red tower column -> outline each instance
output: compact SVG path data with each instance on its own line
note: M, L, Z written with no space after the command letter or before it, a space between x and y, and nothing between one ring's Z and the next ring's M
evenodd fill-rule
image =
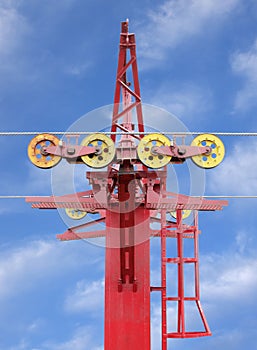
M136 208L135 188L129 191L129 187L135 179L135 171L130 158L125 156L121 164L117 181L118 195L118 205L111 210L106 210L106 241L105 282L105 350L150 350L150 244L149 240L150 230L149 210L145 209L142 204ZM140 133L144 131L140 91L137 66L135 35L128 32L128 21L121 24L120 44L114 101L112 132L119 130L132 132L133 128L131 111L135 107L137 118L137 128ZM130 149L133 143L131 135L123 135L121 142L125 149ZM132 82L127 82L127 73L130 69ZM112 140L116 141L116 134L111 134Z
M149 230L149 211L140 207L131 212L123 214L115 212L107 211L106 220L106 236L105 291L105 350L150 350L150 253Z

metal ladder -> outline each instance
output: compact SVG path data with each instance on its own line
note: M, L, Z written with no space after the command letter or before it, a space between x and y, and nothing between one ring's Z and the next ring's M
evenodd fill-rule
M182 223L183 210L176 210L176 217L175 222L167 225L166 218L166 214L163 210L161 222L161 292L162 314L162 350L167 350L167 338L192 338L212 335L201 306L200 301L199 265L199 245L198 240L199 236L198 223L198 211L193 211L194 219L193 225L189 226ZM188 301L195 302L202 322L204 330L200 331L186 331L186 321L185 302ZM167 280L167 264L177 264L177 296L167 296L167 283L172 282ZM194 296L185 296L185 272L184 270L185 264L194 264ZM167 325L168 321L167 312L167 302L177 302L177 326L175 330L171 332L167 332ZM167 257L167 238L176 238L177 257ZM194 249L193 257L184 257L183 239L193 239Z

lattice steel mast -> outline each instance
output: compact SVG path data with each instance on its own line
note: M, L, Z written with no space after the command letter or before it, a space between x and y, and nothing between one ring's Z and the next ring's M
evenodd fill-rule
M33 164L41 168L50 168L58 164L63 157L70 163L84 163L93 168L105 168L101 171L87 171L87 178L91 186L90 190L62 196L36 197L29 197L25 200L31 204L33 208L48 209L65 208L68 215L72 218L82 218L87 213L99 212L99 218L78 226L71 227L64 233L57 236L61 240L70 240L104 236L106 240L105 277L105 350L151 350L150 321L150 293L156 291L161 292L162 316L162 350L167 350L167 339L204 336L211 333L200 304L199 281L198 211L221 210L228 202L221 200L210 200L173 193L167 191L167 164L172 163L183 163L187 158L191 158L199 166L206 168L217 166L224 158L224 147L220 139L214 135L206 134L197 136L191 145L178 145L175 140L158 133L144 135L144 124L137 64L135 35L128 32L128 21L121 23L120 43L112 119L111 132L122 131L121 138L114 134L110 137L100 132L88 136L79 144L71 144L72 134L60 141L56 136L49 134L38 135L31 140L28 150L29 157ZM161 238L161 286L150 286L150 240L152 236ZM199 331L186 330L185 302L195 302L204 328ZM194 264L194 296L185 296L184 283L185 277L184 268L185 264ZM177 268L177 295L167 295L167 283L172 282L167 280L167 264L175 264ZM177 303L177 328L173 331L168 331L167 304L171 302ZM192 240L194 253L191 257L184 257L183 242L186 238ZM172 241L177 243L177 255L173 257L167 256L167 245ZM192 225L183 224L183 217L193 210L194 221ZM100 222L105 223L105 229L98 231L88 231L88 228ZM152 229L149 224L153 222L159 223L159 229ZM168 220L166 213L173 212L174 220ZM128 71L133 80L128 82Z

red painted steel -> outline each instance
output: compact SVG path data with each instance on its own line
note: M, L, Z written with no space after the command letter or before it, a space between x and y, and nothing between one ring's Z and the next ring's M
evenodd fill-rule
M198 211L194 211L194 222L192 226L183 225L182 218L182 210L176 210L176 221L174 225L167 225L165 215L162 216L161 249L162 282L162 287L161 291L162 297L162 350L167 350L167 338L192 338L212 335L201 306L200 301L199 259L199 247L198 238L199 234L198 223ZM198 310L200 318L202 322L202 329L198 331L186 331L186 316L190 316L185 313L185 302L194 302L196 310ZM177 296L167 296L167 279L167 264L177 264ZM194 295L190 296L185 296L185 275L184 268L185 264L194 264ZM177 326L175 330L167 332L167 325L169 322L167 315L167 304L172 303L170 302L177 303ZM173 238L175 238L177 243L177 257L167 257L167 230L175 228ZM193 257L184 257L183 240L193 238ZM186 236L184 232L191 232L192 236Z
M116 82L115 92L114 97L114 102L112 126L111 131L113 132L117 131L117 127L122 129L123 131L127 129L128 131L132 131L132 127L131 122L125 123L125 125L118 126L117 123L122 116L128 116L132 109L136 107L137 119L137 124L139 133L144 131L143 115L141 101L140 86L139 82L137 62L136 53L136 49L135 34L129 33L128 26L128 21L121 23L120 46L118 64ZM127 82L127 72L130 68L132 69L133 87L131 87L131 82ZM120 102L124 104L124 108L120 111ZM133 103L132 101L127 101L127 96L134 99ZM112 134L111 136L114 142L116 139L116 135ZM130 58L128 60L128 53L130 54ZM122 100L120 99L122 94ZM143 138L143 135L139 136ZM129 129L126 128L127 125Z
M162 310L161 314L162 350L167 350L167 338L183 338L210 335L210 330L200 304L199 279L198 211L221 210L227 201L196 198L166 191L167 168L156 171L148 169L139 162L134 141L140 139L144 135L124 134L117 140L117 135L111 134L112 141L118 141L116 146L116 167L109 166L108 171L88 172L87 177L93 190L61 196L39 197L27 197L26 201L32 204L33 208L47 209L72 208L100 214L100 218L82 225L71 227L64 233L56 237L61 240L70 240L97 237L106 237L105 276L105 327L104 350L151 350L150 321L150 293L160 291ZM119 130L133 132L133 130L144 132L143 116L137 65L135 35L128 32L128 21L121 23L120 43L111 132ZM161 286L150 286L150 236L161 238ZM180 161L193 155L206 152L206 147L191 147L183 145L183 151L173 144L170 149L166 147L158 151L172 155ZM184 305L189 302L194 303L204 327L198 331L187 329L187 316ZM185 264L194 266L194 296L185 295ZM177 295L167 295L167 285L172 282L167 274L167 266L170 264L177 267ZM170 316L167 311L169 303L177 303L177 327L170 332ZM183 224L181 211L185 209L194 210L194 223L190 225ZM193 256L185 257L183 245L185 239L190 239L193 243ZM175 242L177 247L177 256L167 256L167 246ZM106 223L105 229L97 231L88 231L89 227L100 222ZM77 156L91 151L90 147L82 147L77 145L74 149ZM173 221L167 220L165 213L176 210L176 217ZM132 109L136 111L136 123L132 122ZM150 229L150 223L160 224L158 229ZM131 72L132 82L127 81L129 69ZM64 154L68 153L68 149L65 145Z
M139 208L128 214L120 215L119 213L109 212L106 219L107 240L106 255L105 288L105 350L132 349L138 349L150 350L150 252L149 229L149 211L143 208ZM135 244L140 235L142 243Z
M105 350L138 349L150 350L150 250L149 211L142 206L133 207L137 201L136 194L136 184L129 191L129 186L136 178L136 173L131 161L137 158L135 150L134 155L130 154L133 150L134 143L130 135L123 135L120 141L121 148L117 157L123 160L116 180L117 184L119 205L118 212L107 211L106 218L106 236L105 291ZM128 32L128 22L123 22L121 26L120 45L114 102L112 131L116 131L118 126L122 131L133 131L131 110L135 105L137 118L137 128L140 132L144 131L143 118L135 47L135 35ZM127 82L127 72L131 67L133 82ZM116 141L116 135L112 134L112 140ZM122 123L118 123L122 116ZM132 202L132 209L128 206Z

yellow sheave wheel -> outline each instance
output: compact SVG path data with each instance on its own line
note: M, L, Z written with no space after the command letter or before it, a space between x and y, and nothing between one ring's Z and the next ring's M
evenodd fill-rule
M80 209L66 208L65 211L68 217L69 217L74 220L79 220L83 218L87 215L87 212L79 210Z
M28 156L31 162L36 166L40 168L45 168L45 169L54 167L56 165L61 161L61 157L49 154L44 154L42 151L42 147L52 146L56 146L59 144L59 140L56 136L49 134L44 133L46 134L40 134L34 137L30 142L28 146Z
M207 146L211 148L211 153L207 154L204 154L192 157L192 161L197 165L200 167L205 168L213 168L219 165L222 161L225 155L225 148L223 143L217 136L210 134L201 134L203 135L199 135L192 141L191 146L196 146L200 147L203 146Z
M188 217L189 217L190 213L191 215L191 210L182 210L182 219L184 219ZM177 214L176 215L176 211L172 211L171 213L170 211L170 215L174 218L176 218Z
M148 167L153 168L160 168L168 164L170 161L172 157L170 156L158 154L154 152L154 147L170 146L171 143L169 139L165 136L161 134L155 133L147 135L141 139L138 145L137 150L138 156L141 162Z
M92 146L97 147L97 152L94 154L86 155L81 157L84 163L89 166L95 168L101 168L105 167L109 164L111 163L114 158L115 154L115 147L114 143L111 138L105 135L100 133L96 133L89 136L84 139L81 144L83 146Z

